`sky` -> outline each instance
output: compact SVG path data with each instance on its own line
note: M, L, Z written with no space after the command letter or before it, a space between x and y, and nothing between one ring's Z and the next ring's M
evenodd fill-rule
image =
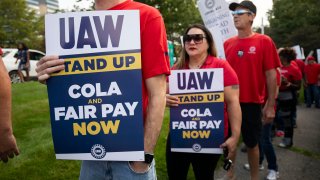
M267 21L267 14L266 16L267 11L271 9L272 7L272 0L252 0L252 2L256 5L257 9L257 15L254 21L253 26L256 27L261 26L262 22L262 17L264 25L268 25L269 24ZM83 2L81 3L76 3L76 0L59 0L59 3L60 9L72 9L75 4L81 7L89 7L87 6L91 4L89 3L94 1L92 0L83 0ZM232 1L233 2L237 2L237 0L227 0L228 2ZM240 2L239 0L238 2Z

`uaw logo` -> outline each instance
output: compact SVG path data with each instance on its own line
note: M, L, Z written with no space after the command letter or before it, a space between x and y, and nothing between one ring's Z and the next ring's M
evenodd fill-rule
M249 52L247 53L252 54L256 54L256 47L255 46L251 46L249 49Z
M105 157L106 153L106 152L105 148L101 145L100 144L96 144L92 146L91 151L92 156L97 159L101 159Z
M205 3L206 8L208 9L212 9L215 5L215 1L213 0L206 0Z
M194 144L192 147L192 149L196 152L200 152L201 150L202 149L200 144Z
M241 58L244 54L245 53L241 50L240 49L237 53L238 57L240 57Z

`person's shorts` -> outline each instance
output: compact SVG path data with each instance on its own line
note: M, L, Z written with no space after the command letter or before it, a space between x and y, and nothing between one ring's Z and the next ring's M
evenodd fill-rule
M251 103L241 103L242 117L242 124L241 128L242 136L243 140L247 147L251 148L255 147L258 143L261 134L262 126L262 106L261 104Z
M19 63L18 70L24 70L29 71L29 68L31 67L27 67L25 63Z

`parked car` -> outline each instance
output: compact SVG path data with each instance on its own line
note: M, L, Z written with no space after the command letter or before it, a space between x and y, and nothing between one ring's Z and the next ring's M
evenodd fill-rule
M19 77L18 71L18 67L20 59L16 64L16 55L18 51L17 49L10 49L4 48L3 50L2 48L3 54L2 59L3 59L5 66L9 74L12 83L17 83L21 82L20 75ZM35 79L37 78L37 74L35 70L36 68L36 64L44 55L45 57L45 53L42 52L37 50L29 49L30 57L30 69L29 73L30 79ZM24 75L25 76L26 74L24 70L22 72Z

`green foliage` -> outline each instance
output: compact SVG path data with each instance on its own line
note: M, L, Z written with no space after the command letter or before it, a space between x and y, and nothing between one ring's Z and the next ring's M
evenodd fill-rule
M195 5L196 1L194 0L135 0L146 4L147 4L156 8L160 11L164 19L168 36L168 39L172 40L176 40L179 42L178 37L179 39L179 34L185 33L184 32L186 28L186 27L192 24L197 23L202 23L201 17L199 12L196 6Z
M275 0L273 5L273 9L269 12L270 30L270 34L273 39L279 47L296 45L298 44L304 47L306 53L319 47L320 37L320 1L318 0Z
M44 29L44 21L43 17L38 16L34 11L27 7L25 0L1 0L0 7L0 45L6 47L16 47L18 42L24 42L30 48L42 50L44 49L44 43L43 39Z

